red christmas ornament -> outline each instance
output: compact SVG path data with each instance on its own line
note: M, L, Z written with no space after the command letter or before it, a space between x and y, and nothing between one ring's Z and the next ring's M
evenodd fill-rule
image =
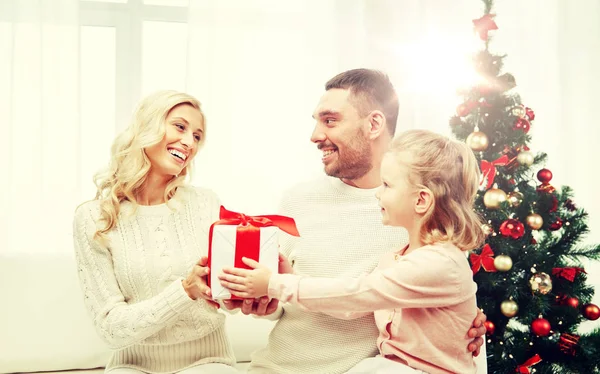
M563 222L561 218L557 218L554 222L550 224L549 230L554 231L558 230L563 227Z
M523 130L523 132L528 133L530 129L530 122L527 120L522 118L518 118L515 122L513 128L514 129L516 130L519 129Z
M496 24L492 18L496 16L493 14L486 14L480 18L473 20L474 28L475 30L483 41L487 41L488 37L488 32L491 30L497 30L498 28Z
M529 120L529 121L533 121L535 119L535 115L532 109L531 108L525 107L525 114Z
M533 244L537 244L537 240L535 238L531 238L531 239L530 243Z
M590 304L583 305L583 309L582 313L584 317L590 320L597 320L600 316L600 308L594 304Z
M573 356L575 355L575 351L577 347L578 341L580 337L574 334L562 333L560 336L558 345L560 349L563 353L568 354Z
M495 326L493 322L489 321L485 321L484 324L486 331L488 335L493 335L495 331Z
M524 225L519 221L515 219L508 219L503 222L500 226L499 230L502 235L507 237L511 237L513 239L517 239L521 238L524 234L525 230Z
M470 112L471 109L465 104L459 104L456 110L457 115L461 117L463 117L467 116Z
M579 300L576 298L574 297L570 297L566 299L565 304L571 307L576 308L579 306Z
M550 334L551 328L550 322L543 318L537 318L532 322L531 326L531 330L535 335L540 336L546 336Z
M537 176L538 180L544 184L546 184L550 182L553 176L552 172L548 169L544 168L538 171Z

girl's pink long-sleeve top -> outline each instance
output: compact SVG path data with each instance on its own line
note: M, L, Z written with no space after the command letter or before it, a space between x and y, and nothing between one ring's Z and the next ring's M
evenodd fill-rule
M324 313L343 319L357 318L373 312L379 331L377 345L381 355L404 363L416 369L431 373L476 373L476 368L472 354L466 348L471 339L466 336L477 313L475 294L477 287L464 252L448 243L423 246L405 255L394 253L384 255L375 270L358 278L328 278L308 277L292 274L275 274L270 278L268 296L284 302L295 303L311 311Z

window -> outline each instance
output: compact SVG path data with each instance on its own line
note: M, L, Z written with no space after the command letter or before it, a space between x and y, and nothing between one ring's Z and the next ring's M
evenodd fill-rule
M188 0L80 0L81 122L81 147L85 150L80 161L81 200L94 197L95 188L91 182L94 173L106 165L112 140L117 132L127 126L133 108L141 97L159 88L185 90L187 42L187 12Z

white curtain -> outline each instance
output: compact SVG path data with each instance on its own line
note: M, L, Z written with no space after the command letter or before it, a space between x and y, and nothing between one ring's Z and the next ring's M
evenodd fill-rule
M80 198L79 162L81 153L79 138L80 128L79 101L79 4L77 0L2 0L0 7L0 157L0 218L0 250L36 251L55 250L72 245L70 225L75 204Z
M91 178L97 167L108 162L108 146L115 130L124 127L123 115L133 110L122 105L135 102L130 92L144 92L158 83L179 87L168 80L185 66L185 89L202 100L208 121L208 141L198 158L194 183L215 189L228 208L252 214L274 213L283 190L296 182L323 173L318 151L309 140L314 123L310 116L323 90L324 83L338 72L359 66L386 70L397 88L401 103L398 130L419 127L450 134L448 119L459 102L454 89L472 78L460 57L477 47L470 20L481 16L482 6L479 0L443 2L435 0L317 0L295 1L265 0L189 0L187 53L168 55L169 42L161 44L164 69L145 70L149 80L142 74L131 80L121 66L128 66L134 76L136 62L118 65L114 99L106 100L111 88L103 88L94 100L89 100L94 81L82 85L80 61L95 60L114 59L136 47L121 40L117 31L115 58L87 43L81 45L79 0L0 0L0 251L71 251L71 219L76 204L94 196ZM561 0L497 0L496 9L499 30L493 31L492 51L506 53L505 70L515 75L523 102L537 112L532 128L533 150L547 152L555 186L567 184L575 189L575 202L590 212L590 242L600 242L600 204L596 196L598 179L594 164L600 157L596 111L600 81L600 22L600 3L596 0L565 1ZM600 265L587 266L591 281L600 285ZM103 68L89 75L105 80ZM143 0L137 0L135 9L142 9ZM125 84L138 85L124 92Z

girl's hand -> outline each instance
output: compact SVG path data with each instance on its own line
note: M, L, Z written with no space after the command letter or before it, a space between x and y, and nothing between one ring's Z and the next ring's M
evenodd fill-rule
M258 298L268 294L268 286L271 275L271 271L264 266L253 260L245 257L241 260L254 270L234 268L224 268L223 273L218 276L222 286L228 288L231 294L237 297L246 298Z

